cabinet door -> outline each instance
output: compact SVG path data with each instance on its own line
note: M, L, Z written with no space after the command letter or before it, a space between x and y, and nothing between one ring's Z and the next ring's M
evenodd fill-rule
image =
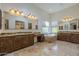
M0 56L1 54L1 46L2 48L1 43L2 45L1 40L1 36L0 39Z
M22 48L22 41L20 40L24 39L20 36L15 36L14 43L14 49L17 50L21 48Z
M11 37L1 37L0 42L1 40L0 45L1 45L0 50L1 48L0 52L5 53L5 54L12 51L13 47L13 39L12 41Z
M1 46L1 50L0 53L7 53L7 43L8 45L7 41L7 37L1 37L1 40L0 38L1 44L0 42Z
M64 38L64 33L58 33L58 40L62 40L63 41L65 37Z
M14 47L13 43L14 45L14 37L13 36L9 36L9 38L8 36L5 42L6 42L6 51L8 52L12 52Z
M29 34L28 36L29 42L28 40L29 44L29 45L33 45L34 43L34 35L33 34Z
M79 43L79 34L72 34L71 38L71 42L75 43Z
M59 33L58 35L58 39L64 41L71 41L70 38L70 34L68 33Z
M22 40L22 47L26 47L30 45L29 44L28 35L23 35L22 38L21 42Z
M0 30L2 26L2 12L0 8Z
M70 42L71 41L70 36L71 38L71 34L69 33L65 33L64 36L64 40Z

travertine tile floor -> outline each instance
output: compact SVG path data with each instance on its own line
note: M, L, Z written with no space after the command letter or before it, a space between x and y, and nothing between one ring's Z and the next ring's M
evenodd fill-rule
M55 41L57 42L50 43L44 42L40 43L36 43L32 46L28 47L25 48L11 53L6 55L7 56L79 56L79 44L76 44L63 41Z

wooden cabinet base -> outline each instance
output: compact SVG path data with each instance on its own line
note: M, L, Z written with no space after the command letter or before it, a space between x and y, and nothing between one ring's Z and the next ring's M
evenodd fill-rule
M79 33L74 33L76 32L70 33L65 33L61 32L63 33L58 33L58 35L57 39L60 40L70 42L74 43L78 43L79 45Z
M34 35L33 34L30 34L26 35L22 35L10 36L4 37L0 37L0 55L3 55L9 53L13 51L18 50L22 48L24 48L30 46L34 44Z

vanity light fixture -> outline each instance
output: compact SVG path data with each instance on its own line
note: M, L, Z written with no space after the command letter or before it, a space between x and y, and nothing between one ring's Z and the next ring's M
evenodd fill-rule
M37 17L32 15L32 13L30 13L27 15L26 15L21 11L15 8L11 8L11 10L10 8L8 12L12 15L19 16L23 16L27 18L32 20L36 20L37 18Z
M18 9L12 8L11 9L10 8L8 12L12 15L21 16L21 13Z
M36 20L38 18L35 16L33 16L30 12L27 17L32 20Z
M31 16L31 19L34 19L34 16Z
M16 12L13 10L9 11L13 14Z
M10 8L8 12L13 15L15 14L16 10L17 9L12 8L11 10Z
M30 20L32 16L30 15L28 17Z
M63 20L61 21L63 22L67 22L73 20L73 17L71 16L65 16Z

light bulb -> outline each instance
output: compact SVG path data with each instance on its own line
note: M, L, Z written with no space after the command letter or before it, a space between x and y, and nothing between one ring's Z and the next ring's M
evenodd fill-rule
M31 15L29 15L28 18L31 19Z
M22 16L25 16L23 15L25 14L21 13Z
M15 14L15 10L11 9L10 12L11 14Z
M38 17L35 17L35 21L37 18Z
M33 15L32 18L33 19L35 19Z
M19 16L20 14L19 10L18 12L17 10L16 15Z

